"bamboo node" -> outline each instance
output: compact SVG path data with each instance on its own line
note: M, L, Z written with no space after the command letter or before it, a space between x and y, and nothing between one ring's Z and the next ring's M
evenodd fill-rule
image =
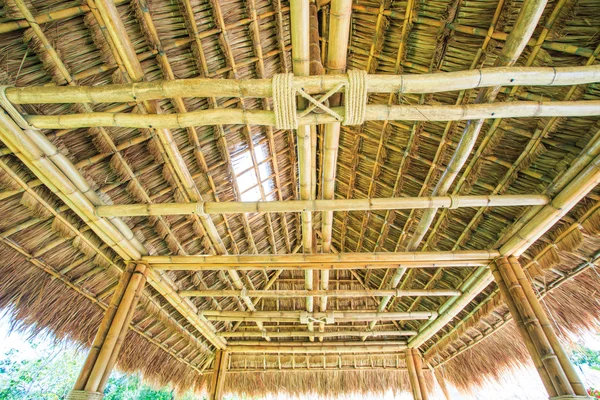
M194 214L199 215L206 215L204 204L204 202L196 202L196 206L194 212Z
M27 122L23 116L16 108L8 99L6 95L6 90L12 86L0 85L0 105L5 111L17 124L21 128L25 130L29 130L36 129Z

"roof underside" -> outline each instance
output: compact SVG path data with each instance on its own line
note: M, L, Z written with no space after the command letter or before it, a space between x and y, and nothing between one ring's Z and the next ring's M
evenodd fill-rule
M105 243L4 144L0 144L0 306L11 310L19 322L85 343L90 343L125 264L119 255ZM278 73L292 72L290 10L287 0L118 0L118 9L147 81L201 77L220 78L269 78ZM347 66L377 74L413 74L459 71L493 66L524 2L489 0L427 0L413 2L411 20L405 20L407 1L353 1ZM336 171L335 199L431 196L465 129L466 122L366 121L362 126L342 126ZM175 143L204 201L280 201L300 198L296 132L246 124L171 129ZM516 194L544 194L600 131L599 117L502 119L486 121L471 154L448 193L463 195ZM160 203L188 201L154 130L106 127L42 131L77 168L105 204ZM600 248L600 192L594 189L520 257L539 292L552 292L546 303L558 322L575 331L589 327L600 313L591 293L599 277L589 271ZM262 393L284 386L292 393L333 390L350 391L398 389L398 374L405 368L402 354L350 355L233 355L228 368L237 374L228 390ZM183 388L203 388L205 373L210 370L214 346L153 287L147 286L132 323L132 328L119 363L124 370L141 370L149 379ZM453 365L449 378L462 387L469 386L463 376L489 377L492 356L500 369L526 360L526 351L512 340L509 315L492 283L420 349L431 366ZM24 0L33 16L50 16L40 27L76 85L102 85L127 82L93 11L78 1ZM515 65L556 67L594 65L600 49L600 3L596 0L549 1L530 43ZM67 85L69 80L12 0L3 0L0 10L0 84L14 86ZM440 210L417 250L439 251L496 249L507 239L506 232L527 211L527 207L489 207ZM332 248L335 252L404 252L422 216L422 210L334 212ZM301 213L211 215L228 254L285 254L302 251ZM195 216L127 217L126 223L151 255L196 255L214 253L213 245ZM600 84L575 86L502 88L496 101L600 100ZM459 289L474 268L409 268L398 287L402 289ZM332 270L328 289L341 290L387 289L394 269ZM186 98L158 101L162 113L217 108L267 109L272 99ZM238 272L246 289L305 289L304 270L262 270ZM177 290L236 289L230 275L223 271L164 271ZM473 104L477 90L416 95L370 94L368 104ZM394 297L386 311L435 311L447 300L444 296ZM247 305L238 297L188 298L197 310L247 310ZM331 298L327 310L377 310L378 297ZM305 310L305 298L255 299L256 310ZM86 112L81 104L24 105L25 113L50 115ZM321 58L326 59L330 4L318 2ZM378 321L374 331L419 330L428 320ZM255 322L211 321L217 332L260 332ZM323 131L317 130L317 199L322 197ZM90 104L93 111L141 112L138 104ZM264 322L267 331L306 331L306 325L299 322ZM326 332L338 330L368 331L368 322L338 322L324 327ZM286 374L258 377L258 370L286 370ZM315 236L320 239L321 213L314 213ZM308 342L308 338L271 338L272 342ZM366 341L398 341L398 335L383 335ZM338 369L339 375L311 375L321 369ZM358 341L357 337L333 337L322 342ZM470 352L480 357L481 365L462 357ZM185 5L191 7L195 20L191 22ZM354 374L370 383L360 386ZM265 340L257 337L230 341Z

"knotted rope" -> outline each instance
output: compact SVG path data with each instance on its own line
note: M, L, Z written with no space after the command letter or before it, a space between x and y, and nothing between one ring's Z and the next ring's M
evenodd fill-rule
M307 115L317 108L332 116L338 121L342 121L344 125L360 125L365 121L367 102L368 76L366 72L361 70L351 70L347 73L348 81L340 84L330 90L324 95L317 99L299 88L294 87L293 74L276 74L272 80L272 88L276 129L298 129L298 119ZM345 101L344 108L345 114L344 118L324 104L326 100L345 86ZM298 117L296 95L298 94L307 99L310 104Z
M343 123L345 125L360 125L365 121L367 101L367 90L368 86L367 81L367 75L366 71L360 70L350 70L347 72L348 78L348 84L346 87L344 104L345 110L345 117Z

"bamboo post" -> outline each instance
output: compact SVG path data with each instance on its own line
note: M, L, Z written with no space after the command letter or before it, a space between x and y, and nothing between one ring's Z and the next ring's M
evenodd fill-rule
M568 357L556 334L554 329L545 311L542 307L528 279L527 278L521 265L517 258L513 256L508 259L510 265L536 317L539 321L546 336L559 361L561 366L565 373L576 395L581 396L587 396L587 392L580 378Z
M87 382L84 389L89 392L100 392L100 383L104 374L105 374L118 340L120 336L128 317L131 318L131 309L135 307L134 301L137 295L139 298L138 288L145 279L144 275L146 267L144 264L138 264L127 286L127 288L118 307L101 349L97 357L95 364L91 371Z
M222 350L217 350L215 354L213 365L213 371L210 383L209 400L223 400L223 393L225 377L227 369L228 359L229 352Z
M552 363L549 370L548 366L550 358L543 359L548 355L548 345L540 339L540 328L536 330L536 319L527 314L523 315L524 303L518 304L521 299L518 295L520 290L511 280L507 279L506 270L510 265L506 258L499 258L490 266L496 282L515 321L532 359L550 397L553 397L564 394L564 385L557 381L557 376L552 376L556 371L556 363ZM541 347L547 345L544 349Z
M417 379L419 383L420 393L422 400L428 400L429 396L428 397L427 389L423 373L423 369L422 358L420 353L417 348L413 348L408 350L413 352L413 358Z
M143 264L136 264L135 269L129 268L123 273L109 305L81 371L72 391L67 398L72 400L79 399L100 399L105 385L116 362L117 357L126 335L138 301L145 283L145 271L147 267Z
M406 351L406 362L408 371L409 379L413 397L414 400L423 400L421 388L419 379L417 375L416 367L415 362L415 355L412 348Z
M74 390L83 390L103 344L107 333L112 323L114 316L123 296L133 272L133 265L131 264L123 273L113 294L109 305L105 312L103 319L99 327L93 342L77 380L74 386Z

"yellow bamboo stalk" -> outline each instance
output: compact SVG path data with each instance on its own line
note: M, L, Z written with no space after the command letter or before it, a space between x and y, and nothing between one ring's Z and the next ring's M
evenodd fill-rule
M179 291L179 295L183 297L238 297L244 295L254 297L279 298L314 296L341 297L393 296L395 297L418 296L459 296L461 292L457 290L446 290L442 289L428 290L416 289L400 290L378 290L375 289L371 290L274 290L185 290Z
M425 381L423 373L424 371L422 363L422 360L420 352L417 349L413 348L412 349L408 349L408 351L412 351L417 379L419 383L420 391L421 398L424 400L428 400L429 398Z
M587 392L574 367L558 338L550 321L546 313L542 307L532 287L530 282L527 278L521 265L516 257L512 256L507 259L524 293L550 344L555 353L568 380L576 395L581 396L587 396Z
M291 311L230 311L208 310L201 310L202 315L209 320L216 320L221 317L229 318L239 320L259 320L267 318L273 319L290 320L297 322L303 319L320 319L331 318L336 322L363 321L367 321L375 319L386 320L428 320L437 318L437 312L429 311L401 312L379 312L370 310L358 311L339 311L319 312Z
M367 105L366 120L375 121L395 120L416 121L451 121L511 118L541 117L600 116L600 100L586 100L585 101L543 102L519 101L507 103L492 103L460 105ZM275 116L274 111L233 109L213 109L171 114L140 114L100 112L57 115L24 115L26 121L35 129L70 129L88 127L125 127L151 129L185 128L193 126L206 126L220 124L245 124L269 126L275 126ZM315 125L336 122L335 118L328 114L316 114L312 113L298 119L300 126ZM344 112L343 107L333 107L334 111L343 116ZM301 189L310 192L311 185L304 184ZM310 147L310 134L308 134L305 146ZM307 158L309 171L311 158Z
M420 252L385 252L363 253L305 254L250 255L229 255L215 256L211 255L169 256L145 256L141 259L150 264L158 263L179 264L230 265L242 266L246 264L270 266L279 264L296 265L315 263L326 263L330 264L345 263L391 264L395 263L414 262L457 261L482 260L489 260L499 256L499 252L494 250L456 250L458 251Z
M406 348L406 344L388 345L368 345L368 342L361 345L362 342L356 342L356 344L350 345L334 345L336 344L327 345L318 343L318 346L308 347L302 347L294 343L288 346L281 345L271 346L258 345L256 346L239 346L241 345L228 346L228 351L232 353L237 353L254 354L258 353L305 354L323 354L336 353L334 354L351 353L357 354L366 353L386 353L403 352Z
M224 387L225 377L227 371L229 352L221 350L218 350L215 354L213 365L213 373L211 377L209 392L209 400L222 400L223 396L223 391Z
M144 278L145 265L138 264L130 280L112 321L101 348L85 386L85 391L96 392L100 391L99 385L106 370L124 325L125 324L137 292L137 290Z
M10 87L6 88L6 97L14 104L81 103L125 103L183 97L211 97L218 96L236 98L265 98L272 97L272 79L224 79L192 78L94 86L62 86L58 87L40 86ZM600 82L600 65L595 65L570 67L500 67L441 73L386 75L369 74L367 79L368 93L432 93L501 86L567 86ZM323 94L348 81L347 75L343 74L328 75L296 76L293 82L294 88L302 89L310 95ZM328 69L339 72L346 68L333 63ZM329 50L337 47L329 46Z
M477 207L544 205L548 204L549 200L547 196L539 195L497 195L493 196L450 196L403 198L349 199L327 200L305 200L261 202L214 202L180 203L134 204L103 206L96 207L96 214L101 217L128 216L188 215L193 214L224 214L247 213L279 213L315 211L331 211L381 210L396 209Z
M415 362L415 355L412 349L407 349L406 354L406 362L408 370L409 380L412 392L413 398L415 400L423 400L422 395L420 384L417 374Z
M305 337L321 338L342 337L368 337L395 336L413 336L417 334L417 331L403 330L381 331L368 331L370 330L356 331L342 330L338 331L312 332L308 331L294 331L268 332L269 337L274 338ZM245 338L262 337L264 333L253 331L245 331L241 332L218 332L219 337L232 338Z

